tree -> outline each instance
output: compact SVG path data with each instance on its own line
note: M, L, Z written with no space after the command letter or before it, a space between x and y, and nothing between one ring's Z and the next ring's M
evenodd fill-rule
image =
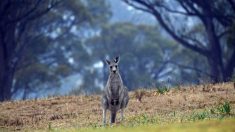
M30 92L35 92L40 89L45 89L54 87L58 87L59 82L62 78L71 74L75 70L79 72L81 63L76 64L72 63L86 54L88 53L82 45L82 41L86 38L88 33L96 29L106 21L107 21L110 15L109 9L106 3L102 0L83 1L75 0L62 1L58 0L28 0L12 1L4 0L0 6L1 18L0 29L1 33L0 44L0 101L7 100L11 98L15 94L23 91L25 94L24 98L27 98L27 94ZM106 12L101 14L96 12Z
M235 33L234 32L235 6L235 2L231 0L206 1L200 0L176 0L172 1L154 0L122 0L127 4L139 10L152 14L156 19L163 29L175 40L180 44L186 48L190 49L194 52L198 53L208 60L207 61L210 68L210 77L213 82L224 81L228 81L232 76L234 71L235 63L235 43L234 38L230 36ZM232 41L227 42L229 35Z
M1 18L0 25L0 65L1 63L0 72L0 101L7 100L11 98L11 89L15 71L17 63L18 63L23 51L25 44L19 43L20 40L25 31L29 26L28 24L32 21L42 16L52 9L55 6L60 2L56 0L49 1L45 0L22 0L16 1L6 0L2 0L0 6L0 13Z
M157 27L144 25L136 25L129 23L117 23L113 24L109 24L103 27L99 35L93 37L86 41L86 45L91 51L92 60L91 60L93 64L98 63L102 63L103 66L101 70L103 74L98 74L92 78L98 79L98 82L105 84L107 79L108 72L105 61L105 57L110 58L115 56L120 55L120 71L122 75L124 82L130 90L140 87L149 87L157 82L161 80L167 80L166 76L172 74L173 70L171 67L170 70L168 65L174 58L178 53L177 51L179 47L173 45L171 40L170 42L158 33L159 31ZM94 87L93 83L90 87ZM91 81L86 83L91 84Z
M16 72L17 77L15 85L13 88L14 91L18 90L19 91L24 90L25 95L29 95L31 93L35 93L42 90L46 91L58 89L63 79L67 77L76 73L85 74L83 70L88 64L89 56L82 42L88 37L87 34L91 34L96 31L99 27L109 19L110 14L108 5L102 0L95 0L82 2L77 0L68 0L70 1L63 2L59 5L54 8L52 12L48 12L48 13L33 24L34 26L32 33L30 33L28 38L31 38L32 40L26 50L27 51L22 60L20 64L19 63L22 72ZM23 76L27 72L27 77L21 78L23 72ZM106 12L97 14L97 11L102 12ZM25 65L30 65L26 67L21 67ZM35 31L39 31L36 34ZM33 33L36 36L32 36Z

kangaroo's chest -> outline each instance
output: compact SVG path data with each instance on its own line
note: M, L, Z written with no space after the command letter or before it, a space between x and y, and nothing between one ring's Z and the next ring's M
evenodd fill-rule
M114 75L110 77L109 82L109 86L112 87L118 87L122 85L122 81L120 76L118 75Z
M115 99L119 97L119 92L123 84L122 83L122 79L121 81L120 77L112 77L114 78L110 78L108 86L111 96L111 98Z

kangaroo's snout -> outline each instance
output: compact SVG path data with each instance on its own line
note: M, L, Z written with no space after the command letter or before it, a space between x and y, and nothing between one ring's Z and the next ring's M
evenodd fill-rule
M117 66L111 66L110 68L113 73L116 73L117 71Z

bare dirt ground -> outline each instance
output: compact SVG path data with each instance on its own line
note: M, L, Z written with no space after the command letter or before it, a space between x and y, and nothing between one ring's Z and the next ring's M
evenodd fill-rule
M101 125L102 113L99 95L95 95L91 96L74 96L52 97L47 99L43 99L22 101L9 101L0 103L0 129L18 130L47 129L51 127L55 128L86 127L95 124ZM126 119L143 114L152 115L160 115L164 116L171 113L175 112L183 114L202 109L213 107L227 101L231 103L232 113L234 113L235 105L235 84L231 82L227 83L215 84L216 85L209 84L194 86L189 86L185 87L181 86L177 88L172 89L168 92L161 94L157 92L157 89L153 90L145 90L143 97L141 102L136 99L136 92L130 92L129 94L131 98L128 107L125 111L125 117Z

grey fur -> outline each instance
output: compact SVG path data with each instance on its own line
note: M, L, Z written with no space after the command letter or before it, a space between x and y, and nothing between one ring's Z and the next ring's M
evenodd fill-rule
M116 114L118 110L121 110L121 120L123 120L123 116L124 108L126 108L129 101L128 91L126 87L123 84L123 82L118 69L119 57L117 57L112 61L106 60L106 61L109 66L109 72L110 72L108 80L105 88L103 93L101 103L102 101L103 115L103 123L105 126L106 122L106 111L109 110L110 110L111 115L110 118L110 123L115 123Z

